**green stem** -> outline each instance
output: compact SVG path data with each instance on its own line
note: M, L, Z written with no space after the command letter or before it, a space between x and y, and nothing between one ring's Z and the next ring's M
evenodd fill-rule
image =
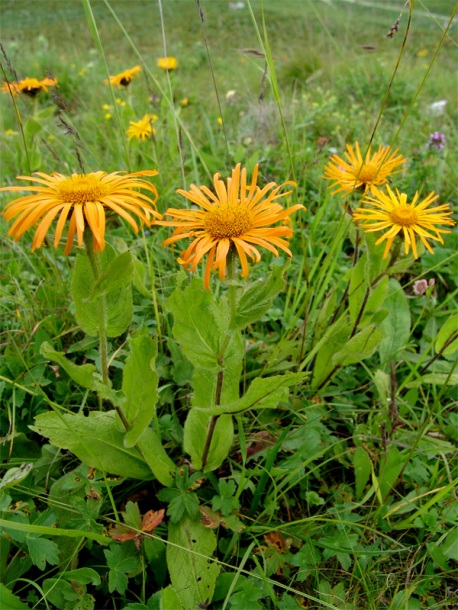
M103 295L97 299L98 315L99 346L100 350L101 366L102 377L104 385L109 385L108 366L108 358L106 324L106 305L105 296ZM84 233L84 238L86 249L93 270L95 282L97 281L101 274L100 262L98 254L94 250L94 242L92 233L90 230L86 229Z
M224 340L217 358L218 365L222 367L218 374L216 391L215 392L215 406L221 405L221 398L224 376L224 357L234 332L234 328L237 310L237 299L236 272L236 256L232 246L228 254L228 261L227 265L228 271L228 293L230 312L230 317L229 326ZM218 419L221 415L215 415L210 418L209 426L202 456L202 468L203 470L207 462L212 440Z

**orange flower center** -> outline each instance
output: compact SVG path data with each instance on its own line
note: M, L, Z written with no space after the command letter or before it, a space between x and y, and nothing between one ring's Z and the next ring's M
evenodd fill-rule
M389 216L392 223L405 227L410 227L416 225L418 221L418 215L414 208L410 206L405 205L395 209L390 212Z
M212 237L216 239L228 239L239 236L249 230L253 225L252 217L249 211L244 207L238 204L230 203L216 207L206 215L205 224L205 228Z
M379 177L380 175L379 167L375 164L371 163L363 164L363 165L359 173L358 180L364 184L368 184L372 183L375 177Z
M60 182L57 187L57 197L61 202L72 204L83 204L89 202L99 201L109 193L108 187L102 183L98 177L92 174L75 175L65 179Z

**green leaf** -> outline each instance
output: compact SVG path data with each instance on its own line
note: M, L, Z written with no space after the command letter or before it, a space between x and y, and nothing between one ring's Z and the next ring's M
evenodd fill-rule
M441 385L441 386L448 385L453 386L458 385L458 373L452 373L451 375L444 373L431 373L421 376L420 378L408 383L407 386L409 388L415 388L419 387L424 384Z
M51 565L57 565L59 562L59 550L57 544L53 541L45 538L27 537L26 542L31 559L34 565L36 565L42 572L45 568L47 563Z
M112 544L109 549L103 551L107 560L107 564L110 569L108 578L109 592L118 591L122 596L125 592L128 584L128 577L133 575L138 569L140 562L139 556L131 555L131 549L130 545L124 544Z
M127 251L117 257L107 264L101 276L94 282L92 292L89 300L93 300L109 293L115 290L119 291L131 285L133 273L133 265L131 253Z
M216 537L213 531L204 527L200 521L193 521L187 518L177 525L169 524L169 532L168 539L170 543L167 547L167 563L173 588L180 600L182 607L187 609L196 608L200 604L206 604L212 599L215 587L215 582L220 569L218 565L210 560L216 546Z
M0 607L9 610L30 610L30 606L22 602L19 597L12 593L4 584L0 583Z
M181 602L177 594L171 585L162 590L161 603L161 609L164 610L172 609L177 610L184 610L184 607Z
M384 500L395 484L404 464L404 461L398 449L395 445L391 445L385 457L381 460L378 481L379 479L380 490L382 499Z
M212 416L208 411L204 409L193 408L189 411L184 428L184 449L190 455L192 463L195 469L202 470L202 464L203 452ZM215 427L204 471L207 472L214 470L220 466L227 457L233 441L233 423L231 415L221 415L218 420Z
M42 131L43 127L40 122L39 122L32 117L29 117L25 123L24 130L26 137L31 137L35 135L36 135Z
M141 452L143 457L154 475L160 483L168 487L174 485L176 467L174 463L167 454L158 436L151 428L147 428L138 441L137 445Z
M70 377L74 381L81 386L88 389L94 389L94 374L96 371L96 367L91 364L77 365L68 360L65 356L63 352L58 352L53 349L52 345L47 342L42 342L40 349L40 353L46 358L60 365Z
M387 297L384 303L384 307L388 310L388 314L381 324L383 338L379 346L380 361L383 364L395 358L398 352L406 346L410 333L411 319L409 306L406 297L400 284L396 279L390 278Z
M263 378L258 378L254 379L244 396L236 402L211 408L211 414L219 414L238 413L251 408L276 408L279 402L288 398L288 387L300 384L306 377L308 373L285 373L287 374Z
M35 425L29 427L34 431L50 439L51 443L60 448L69 450L88 466L114 474L137 479L146 480L151 478L150 469L136 449L125 448L123 442L124 435L117 428L115 421L115 411L102 413L98 412L91 412L87 418L82 413L74 414L67 413L62 415L52 412L39 415L35 419Z
M0 489L14 486L23 481L30 473L33 468L33 463L25 463L18 467L9 468L3 477L0 481Z
M137 502L128 501L126 505L126 510L122 512L123 519L125 524L130 527L140 530L142 524L142 520L139 508Z
M446 356L458 350L458 316L452 316L445 322L439 331L435 343L435 350L437 354L442 350L442 355ZM443 350L444 345L448 342L450 343Z
M338 320L327 329L317 345L319 348L316 356L312 380L312 387L315 388L320 386L328 377L335 367L332 360L333 355L338 352L341 347L346 344L351 331L347 316L341 316Z
M157 391L158 377L155 368L155 359L157 355L157 341L153 341L146 331L141 331L129 339L130 352L124 367L122 387L126 399L123 405L123 412L127 420L129 427L124 439L125 446L129 448L135 445L153 418L158 395Z
M99 574L94 569L90 568L80 568L61 573L57 576L70 582L73 582L85 585L90 584L97 586L101 583L101 579Z
M75 306L75 316L83 331L92 336L97 336L99 327L99 313L98 300L91 301L95 288L96 283L94 273L89 258L85 252L80 252L76 257L72 279L71 290ZM108 336L115 337L123 333L130 324L132 317L132 290L130 284L124 288L113 290L101 297L105 302L105 323ZM98 258L102 275L116 258L116 251L108 243L102 252L94 253Z
M353 337L348 340L345 344L332 358L333 365L344 366L351 364L357 363L371 356L381 341L382 339L382 331L374 324L365 327Z
M258 320L270 309L273 300L276 295L284 289L285 281L284 283L283 275L289 265L289 261L284 267L275 267L270 270L268 278L262 278L250 284L242 294L237 305L237 313L235 321L235 327L239 329L243 329L249 324Z
M371 472L371 461L365 449L361 447L357 447L353 455L353 464L355 475L355 479L356 495L357 499L360 499L364 491L366 485L369 480Z

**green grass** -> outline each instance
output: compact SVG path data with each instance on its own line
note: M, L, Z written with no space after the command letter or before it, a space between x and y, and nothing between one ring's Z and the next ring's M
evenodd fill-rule
M156 226L137 236L119 221L109 226L106 237L118 252L129 250L135 258L132 325L108 343L111 382L120 391L130 352L128 339L145 326L158 340L157 370L160 388L154 427L179 473L174 486L91 470L70 451L31 428L37 416L50 412L87 414L100 408L96 392L75 382L62 367L39 352L46 341L76 364L101 366L97 338L86 335L75 319L71 280L76 256L48 246L31 252L32 230L15 243L7 234L9 224L0 216L0 391L3 476L25 463L34 464L31 475L0 490L0 598L4 608L110 608L140 610L155 608L173 576L172 543L178 544L178 562L194 556L172 528L182 510L198 523L197 504L222 523L214 530L199 530L216 548L194 547L220 567L210 609L314 608L416 610L456 606L457 530L456 475L456 351L441 352L440 338L457 312L456 231L416 261L402 251L390 274L390 298L382 294L369 317L357 320L363 297L354 278L361 277L375 302L381 266L380 249L358 230L345 209L360 200L332 195L322 177L329 156L352 142L394 145L409 161L407 172L394 176L391 183L410 197L438 192L442 203L456 204L457 150L456 30L454 25L440 42L455 5L451 0L416 1L400 65L386 98L408 22L409 6L405 6L396 36L386 38L402 7L373 2L257 1L241 10L230 10L227 2L202 2L204 31L196 3L171 0L159 2L92 1L91 5L110 75L142 63L143 73L125 90L109 92L101 53L91 34L83 5L77 2L1 0L2 47L19 77L56 75L66 110L60 116L78 135L76 140L61 121L53 94L14 98L25 132L26 154L16 111L7 93L0 96L0 186L17 184L16 176L34 171L81 172L78 153L86 171L157 168L158 210L184 206L175 189L209 183L217 171L225 178L239 161L251 171L259 162L261 182L296 180L297 188L284 205L302 202L308 210L293 215L292 261L285 271L286 289L272 297L271 307L243 331L244 356L240 390L244 394L255 379L300 371L309 375L272 407L246 410L234 416L235 439L219 469L193 476L189 454L183 448L183 432L193 393L192 367L176 334L167 300L175 289L180 244L174 250L160 246L171 230ZM61 533L65 529L101 535L113 521L140 528L139 514L166 508L166 518L138 550L133 541L105 545ZM373 323L373 335L382 329L385 343L336 369L329 362L349 341L344 329L352 323L359 333ZM126 142L127 126L148 112L157 115L155 140ZM250 280L271 278L288 257L274 258L265 250L260 264L250 266ZM163 25L168 55L178 57L179 69L168 76L156 67L156 59L164 54ZM429 135L437 130L447 135L444 151L428 149ZM420 278L436 281L424 296L415 295L413 283ZM211 287L217 295L225 294L226 286L214 276ZM441 99L448 102L442 114L435 114L430 106ZM1 208L14 197L0 193ZM45 565L33 552L41 544ZM8 77L13 78L4 57L0 58Z

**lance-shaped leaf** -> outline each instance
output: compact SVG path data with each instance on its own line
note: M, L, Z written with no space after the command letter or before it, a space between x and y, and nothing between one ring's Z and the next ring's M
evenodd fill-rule
M384 308L388 309L388 314L381 324L381 329L383 334L383 338L379 346L380 361L383 364L394 358L399 351L405 347L410 334L411 320L409 304L400 283L396 279L390 278L387 297L384 303Z
M98 299L91 300L95 291L96 281L90 260L85 252L80 252L76 257L72 279L71 291L75 306L75 316L83 331L92 336L98 335L100 321L99 314ZM105 300L105 318L104 322L108 336L115 337L123 333L130 324L132 317L132 289L130 284L124 287L107 291L100 298ZM96 253L99 263L102 276L117 257L115 250L107 243L105 249L101 252Z
M209 410L204 410L208 413L210 411L212 415L234 413L238 413L245 410L253 408L276 408L281 400L286 400L288 396L288 388L294 385L299 385L309 373L285 373L287 374L263 378L256 378L251 384L244 396L237 401L219 406L213 407Z
M151 428L147 428L138 441L137 445L143 457L149 466L154 475L160 483L166 486L173 486L175 481L175 476L176 466L166 452L158 436Z
M86 465L110 473L122 476L144 480L152 478L151 472L138 450L126 448L123 442L124 434L118 430L115 421L115 411L108 412L91 412L87 418L81 413L75 414L50 412L39 415L35 418L35 425L29 427L39 434L48 438L52 444L62 449L68 449L73 453Z
M289 264L289 260L286 265L282 267L275 267L270 273L267 279L263 278L251 283L242 294L237 305L237 313L235 323L235 327L239 329L243 329L249 324L258 320L270 309L273 300L276 295L283 290L285 283L282 276Z
M195 521L185 518L178 524L169 523L168 539L170 543L167 547L166 557L172 586L181 603L182 607L188 609L206 606L213 597L216 580L220 570L219 565L212 561L211 557L216 547L216 537L213 531L204 527L199 520Z
M435 343L435 349L436 353L442 352L442 355L446 356L453 353L454 351L458 350L458 316L452 316L445 322L439 331Z
M203 453L212 419L212 413L205 409L192 408L189 412L184 427L184 441L183 445L186 452L190 455L193 466L196 470L202 470L202 465ZM214 470L220 466L227 457L233 441L234 434L232 417L229 415L223 415L218 418L214 431L204 471L207 472Z
M96 367L91 364L77 365L68 360L65 356L63 352L58 352L47 342L42 342L40 349L40 353L46 358L60 365L70 377L74 381L81 386L88 389L94 389L94 374L96 371Z
M358 333L347 341L336 354L332 357L332 362L334 366L345 366L351 364L357 363L371 356L383 338L382 330L374 324L365 327Z
M122 387L125 397L123 408L123 413L129 425L124 441L125 447L133 447L148 426L153 417L158 396L157 390L158 378L155 368L155 359L157 355L157 343L145 331L141 331L129 339L130 352L124 367Z

